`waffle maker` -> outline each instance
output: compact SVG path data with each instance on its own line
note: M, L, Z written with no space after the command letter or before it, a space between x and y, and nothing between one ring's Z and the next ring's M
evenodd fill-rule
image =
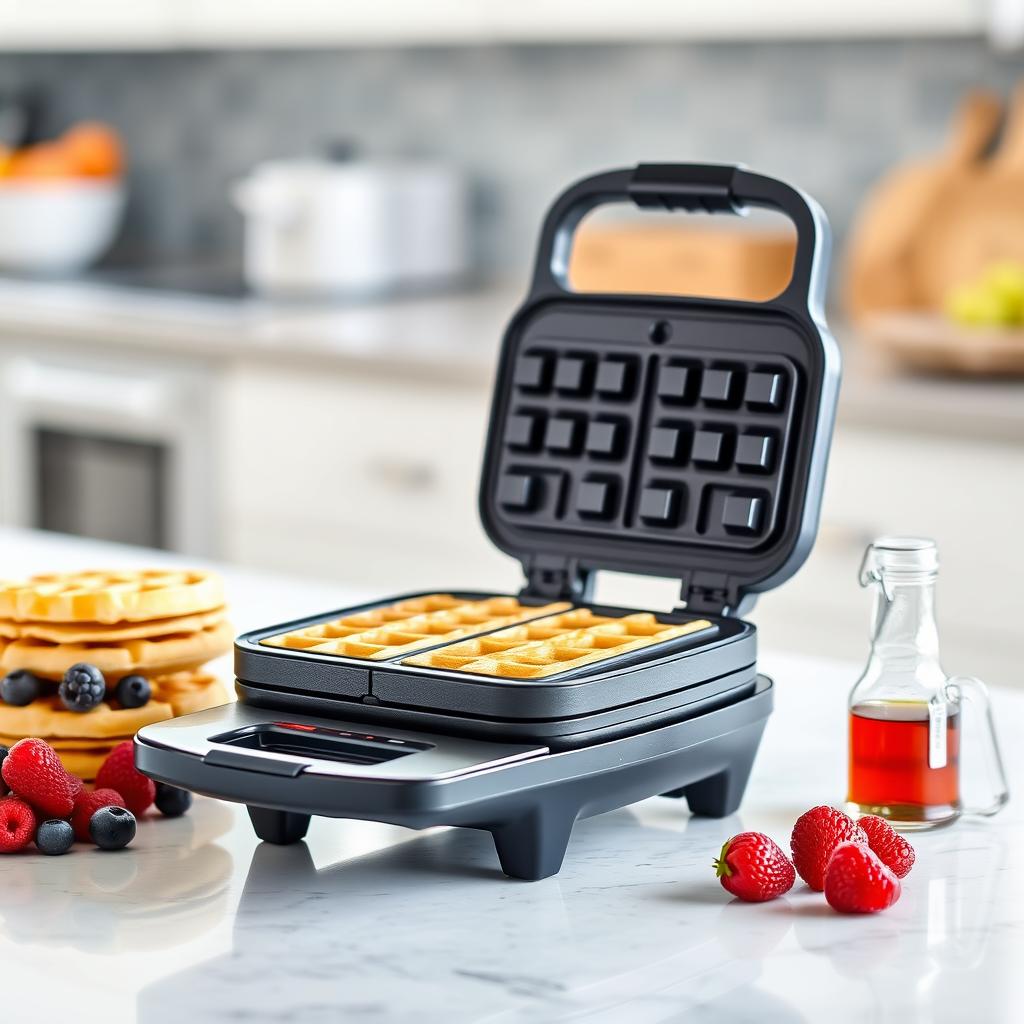
M755 627L741 619L757 594L788 579L806 559L815 535L839 383L839 354L822 315L829 242L826 218L814 201L781 181L726 165L642 165L588 177L561 194L545 218L530 292L508 326L501 348L480 488L481 521L497 547L522 561L526 583L518 596L459 591L404 595L251 631L235 641L238 703L145 727L135 739L140 770L166 783L247 805L257 836L274 844L299 841L313 814L425 828L444 824L491 831L502 869L513 878L540 879L560 870L574 820L659 794L686 798L692 813L723 817L738 808L772 702L772 682L757 673ZM672 210L741 213L749 206L781 211L796 225L792 280L780 295L764 303L698 298L573 293L566 278L572 235L584 214L609 201ZM595 572L606 569L680 579L681 609L665 614L598 605L590 601Z

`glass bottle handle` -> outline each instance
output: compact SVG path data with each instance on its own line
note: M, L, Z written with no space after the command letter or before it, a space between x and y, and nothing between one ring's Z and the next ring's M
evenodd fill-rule
M991 700L986 685L975 677L957 676L947 680L945 691L946 699L952 702L965 702L973 706L983 715L988 731L988 742L986 746L987 773L992 784L993 797L989 804L977 807L964 807L962 813L989 816L994 815L1005 806L1009 798L1008 784L996 730Z

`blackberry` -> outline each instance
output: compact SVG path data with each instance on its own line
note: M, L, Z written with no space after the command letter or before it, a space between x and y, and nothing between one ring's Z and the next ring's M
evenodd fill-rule
M129 844L135 836L137 827L135 815L125 808L112 805L100 808L94 812L89 821L89 835L93 842L102 850L115 850L123 848Z
M192 802L192 794L185 790L158 782L156 786L156 792L155 805L164 816L171 817L180 817L190 809Z
M32 673L26 670L14 670L5 676L0 683L0 695L5 703L14 706L27 706L39 697L41 690L39 679Z
M59 688L60 699L68 710L76 712L88 712L100 704L105 698L105 680L101 671L94 666L86 663L77 663L69 668L65 673Z
M149 681L141 675L129 675L122 678L117 684L115 690L115 698L122 708L128 709L143 707L149 702L151 695L151 687Z
M61 819L49 819L41 823L36 831L35 844L42 853L49 855L61 855L67 853L71 848L75 839L73 828L68 821Z

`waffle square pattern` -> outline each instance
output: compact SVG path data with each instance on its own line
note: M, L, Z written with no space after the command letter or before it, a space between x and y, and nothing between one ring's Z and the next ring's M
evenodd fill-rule
M567 602L558 602L538 607L525 605L513 597L502 596L473 600L462 599L448 594L435 594L406 600L302 627L296 630L264 638L259 642L265 646L359 659L380 660L395 658L424 648L437 646L469 635L483 633L561 611L571 607Z
M653 613L644 612L615 617L598 615L588 608L576 608L540 620L500 630L489 635L469 639L406 658L402 664L512 679L528 680L549 677L713 628L711 622L701 619L675 624L659 621Z

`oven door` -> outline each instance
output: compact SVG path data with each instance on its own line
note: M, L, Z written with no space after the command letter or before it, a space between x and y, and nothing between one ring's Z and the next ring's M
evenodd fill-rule
M130 360L62 354L15 354L2 364L4 402L0 408L0 514L4 523L215 557L217 553L213 387L203 366L149 359L133 354Z

